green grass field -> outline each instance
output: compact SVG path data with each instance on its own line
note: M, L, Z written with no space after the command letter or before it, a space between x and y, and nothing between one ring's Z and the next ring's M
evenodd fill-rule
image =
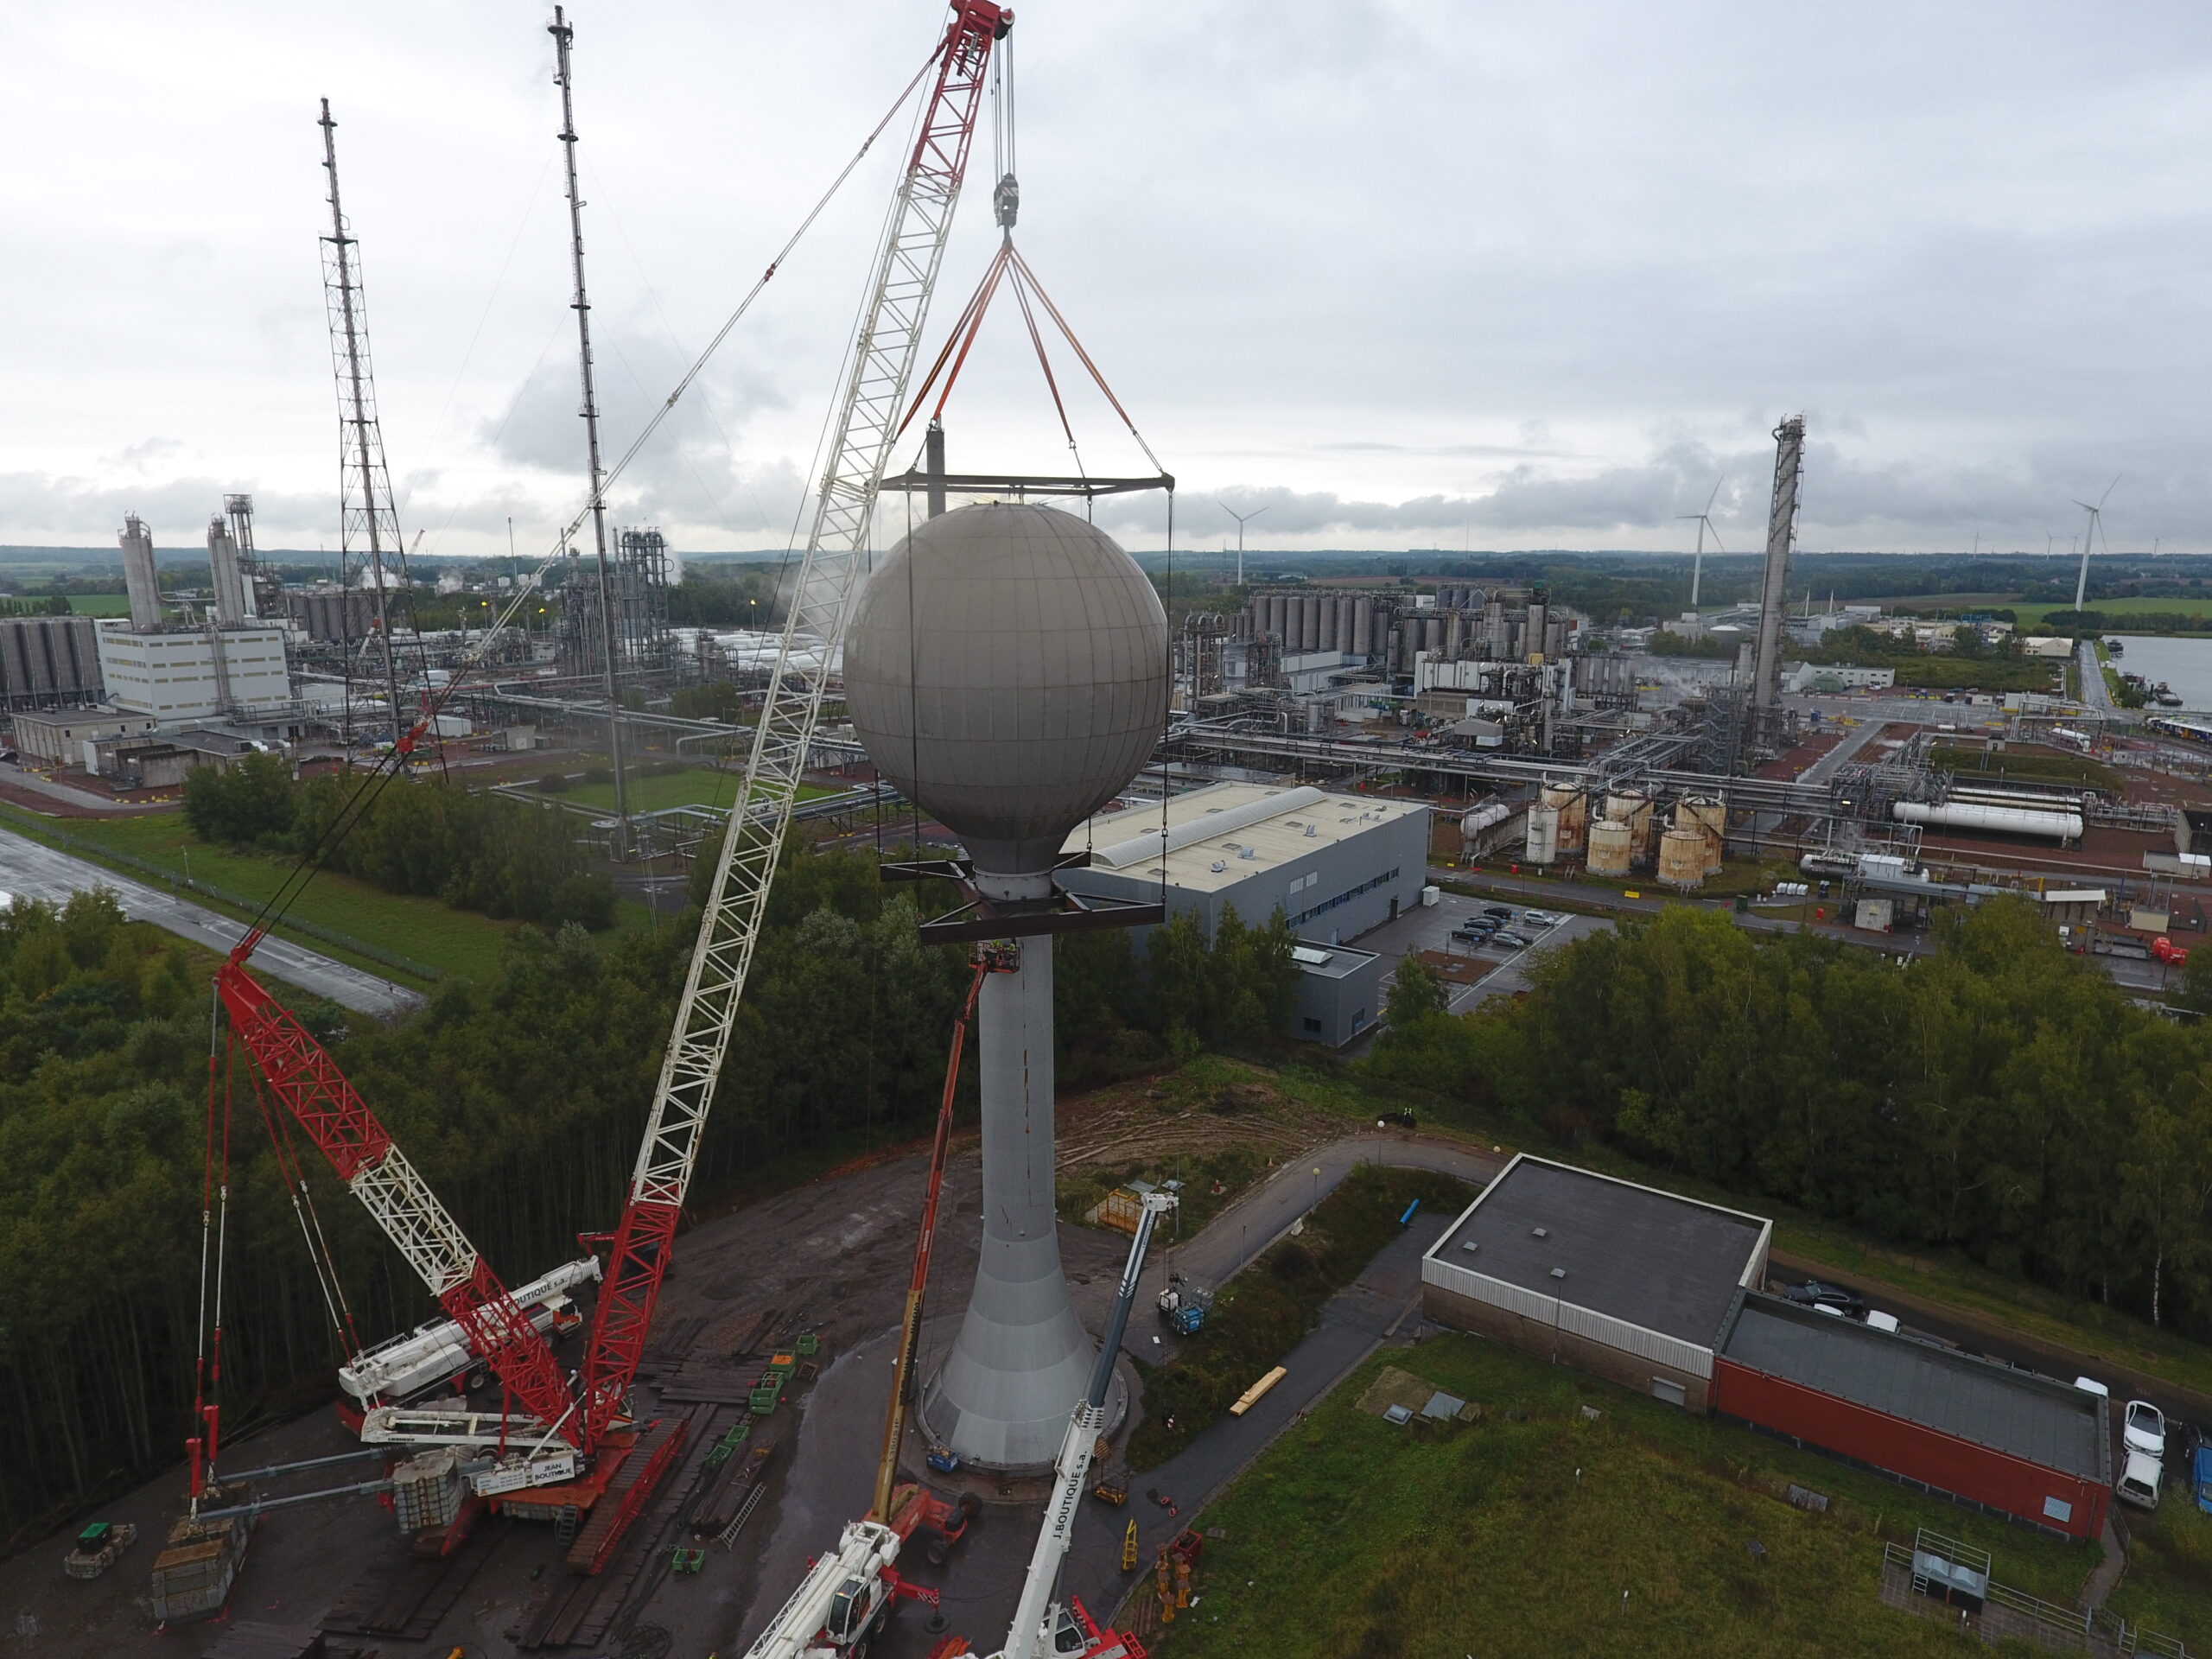
M1274 1446L1202 1518L1225 1535L1208 1541L1197 1605L1149 1643L1162 1659L1224 1659L1263 1652L1274 1659L1460 1659L1461 1655L1946 1656L1961 1651L1955 1633L1878 1603L1880 1539L1910 1540L1919 1525L1988 1548L1999 1581L2068 1605L2101 1554L2094 1545L2065 1545L1758 1435L1662 1404L1478 1338L1452 1335L1377 1356ZM1355 1408L1362 1390L1384 1364L1395 1364L1487 1408L1479 1424L1400 1429ZM1827 1514L1803 1512L1782 1500L1789 1481L1829 1495Z
M130 614L130 605L127 594L73 594L69 601L73 614L99 617L122 616Z
M632 812L652 812L684 805L702 805L727 810L733 798L738 781L738 772L696 766L679 772L628 779L626 786ZM612 782L573 785L554 798L608 810L614 807L614 792ZM800 801L819 798L834 791L817 786L802 785L797 795Z
M291 907L291 914L353 937L368 944L466 978L486 977L496 969L512 925L448 907L437 899L391 894L353 878L327 872L317 875ZM230 851L196 842L180 811L117 820L73 820L65 827L72 836L125 853L258 903L273 893L290 868L289 861ZM391 977L396 970L372 958L352 957L341 948L302 934L299 942Z
M2202 613L2212 618L2212 592L2202 595L2147 597L2089 598L2083 608L2107 616L2126 616L2160 613ZM2048 615L2071 611L2070 605L2036 606L2022 613L2021 620L2024 624L2031 620L2039 622Z

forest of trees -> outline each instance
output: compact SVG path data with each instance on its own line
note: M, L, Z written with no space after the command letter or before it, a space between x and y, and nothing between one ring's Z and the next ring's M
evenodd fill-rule
M1938 952L1908 962L1808 934L1756 937L1716 912L1671 906L1655 919L1590 936L1540 959L1529 997L1503 1012L1453 1019L1417 970L1393 983L1387 1033L1371 1063L1376 1074L1478 1112L1512 1116L1561 1146L1593 1135L1643 1159L1742 1193L1764 1195L1900 1243L1955 1249L2000 1272L2115 1304L2198 1338L2212 1337L2212 1022L2179 1023L2143 1009L2087 960L2065 952L2028 902L1994 900L1942 923ZM2212 963L2194 990L2212 1001Z
M456 908L556 926L572 921L594 931L610 925L615 915L615 890L575 839L572 817L431 779L385 790L335 849L331 866L391 893L440 897ZM329 773L296 785L282 756L256 753L227 771L202 766L188 774L183 809L189 826L203 840L293 857L318 847L362 781L359 774Z
M58 911L27 902L0 914L0 1243L10 1262L0 1300L0 1549L180 1457L188 1415L196 1312L212 958L122 914L98 893ZM388 1027L320 1003L295 1006L490 1260L515 1283L569 1256L578 1230L613 1224L661 1060L693 928L594 938L571 926L520 929L489 982L445 982L423 1012ZM693 1198L708 1208L766 1175L775 1160L924 1134L938 1097L950 1029L970 971L961 947L920 945L914 922L934 895L879 884L872 858L792 849L783 858L702 1156ZM1120 1075L1207 1042L1266 1046L1296 984L1281 918L1262 929L1228 920L1211 942L1187 919L1157 931L1148 954L1119 933L1061 939L1057 983L1071 1074ZM338 1355L293 1214L277 1180L240 1052L229 1061L234 1122L225 1370L227 1422L327 1404ZM418 1322L435 1309L358 1205L317 1163L309 1178L354 1313L369 1340Z

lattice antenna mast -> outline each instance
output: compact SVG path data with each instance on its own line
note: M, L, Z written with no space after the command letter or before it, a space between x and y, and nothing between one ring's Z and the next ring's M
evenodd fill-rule
M324 98L319 124L322 127L333 231L322 239L326 296L340 410L341 478L340 611L345 612L345 579L349 562L359 559L364 541L373 586L388 708L395 738L406 727L400 705L386 582L386 549L405 581L405 556L391 490L376 404L356 239L350 236L342 210L334 148L335 123ZM350 683L352 656L348 652L346 674Z
M563 145L571 225L575 309L578 325L582 398L581 415L586 424L590 488L590 510L594 536L606 694L607 698L610 764L613 778L617 854L628 847L629 826L621 744L613 588L607 552L602 469L590 336L576 156L577 137L573 122L570 54L574 29L564 22L563 8L557 6L549 31L556 44L556 81L562 93L563 126L558 137Z
M953 219L995 43L1012 27L1012 13L988 0L953 0L953 17L938 52L938 73L886 226L829 440L825 467L778 656L741 784L738 788L594 1319L584 1368L582 1403L588 1444L618 1414L638 1364L686 1195L811 741L832 657L842 635L882 474L897 429Z

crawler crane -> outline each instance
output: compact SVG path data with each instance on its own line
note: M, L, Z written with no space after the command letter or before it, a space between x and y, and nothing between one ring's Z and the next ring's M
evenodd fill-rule
M470 1355L486 1363L519 1414L493 1421L500 1445L526 1440L540 1451L560 1445L601 1465L578 1497L591 1502L621 1459L602 1455L627 1447L628 1400L664 1274L823 697L826 664L841 633L960 193L993 48L1012 27L1012 12L989 0L953 0L951 19L931 62L935 71L885 229L830 429L827 459L781 644L719 855L695 950L574 1387L536 1325L323 1048L248 972L247 963L270 921L252 927L219 971L215 985L238 1040L250 1051L272 1101L321 1153L435 1296ZM455 1436L416 1414L371 1411L370 1426L386 1444L454 1444ZM394 747L402 766L436 711L432 710ZM642 1508L654 1481L631 1482L625 1504ZM548 1471L572 1467L576 1459L535 1458ZM474 1427L460 1438L480 1446L487 1431ZM208 1462L213 1462L213 1416L208 1408Z

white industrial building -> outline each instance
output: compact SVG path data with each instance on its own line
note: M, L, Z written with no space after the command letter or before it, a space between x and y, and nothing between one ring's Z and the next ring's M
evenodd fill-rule
M136 515L130 515L120 536L130 615L101 620L97 630L97 647L106 703L118 710L151 716L162 723L235 715L250 720L284 710L292 700L284 627L256 620L251 588L244 578L237 541L220 517L211 524L208 537L213 603L205 626L171 623L165 614L158 586L152 533Z
M1165 806L1148 803L1095 817L1075 830L1064 844L1064 854L1090 853L1088 866L1066 869L1059 879L1077 895L1147 900L1164 897L1169 913L1194 913L1211 935L1228 908L1249 925L1263 925L1279 908L1304 949L1299 1012L1292 1034L1337 1046L1379 1019L1382 990L1378 957L1345 944L1419 904L1427 861L1429 809L1425 803L1333 793L1309 786L1219 782L1171 798Z
M162 721L204 719L236 712L249 717L257 711L280 710L292 701L283 628L250 625L192 632L143 632L133 631L127 619L103 620L96 638L107 704L118 709L149 715Z

